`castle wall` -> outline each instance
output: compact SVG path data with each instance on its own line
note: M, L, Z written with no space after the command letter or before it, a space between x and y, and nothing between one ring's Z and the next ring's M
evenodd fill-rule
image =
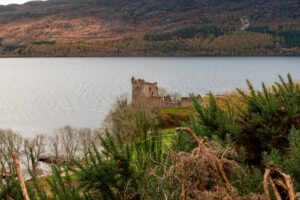
M144 98L140 97L138 100L137 99L133 105L138 106L142 106L151 110L154 109L159 108L161 107L162 99L159 97Z
M158 93L158 87L156 82L154 83L150 83L145 81L141 79L135 79L134 76L131 80L132 84L132 103L135 105L141 105L151 108L159 107L161 103L161 98Z
M180 101L162 101L160 105L161 108L176 107L181 107Z
M182 107L188 107L193 106L193 102L192 98L188 97L182 97L180 101L181 108ZM201 99L201 96L198 95L196 98L196 99L199 103Z
M163 98L159 96L157 83L151 83L147 82L142 79L135 79L133 76L131 80L132 84L132 101L133 105L142 105L146 107L151 109L155 108L172 107L189 107L193 105L193 100L189 97L182 97L181 100L177 101L172 101L170 97L171 96L168 96L163 99ZM197 95L197 101L201 101L201 96Z
M140 96L149 97L153 96L157 97L159 96L158 91L158 87L156 82L153 83L147 82L142 79L135 79L133 76L131 80L132 84L133 92L138 94Z
M140 89L141 96L148 98L153 97L159 97L157 83L152 83L154 84L145 84L141 86L141 91Z

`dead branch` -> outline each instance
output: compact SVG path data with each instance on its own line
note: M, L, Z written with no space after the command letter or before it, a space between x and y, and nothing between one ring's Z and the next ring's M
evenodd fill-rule
M13 160L15 165L16 171L18 178L19 182L22 192L24 200L30 200L29 197L26 187L23 177L23 174L21 169L20 166L17 156L18 155L14 152L13 151L12 158Z
M220 159L210 151L208 149L204 143L204 139L202 139L200 140L197 136L190 128L184 127L179 127L175 129L177 130L175 131L183 131L187 133L194 141L198 143L199 147L198 145L199 150L198 152L203 148L215 161L215 163L217 167L218 171L220 175L224 181L229 192L234 192L234 189L228 179L225 173L223 165L222 160Z
M264 175L263 183L264 187L264 191L266 198L266 200L270 200L270 195L268 186L268 182L270 171L269 169L266 169Z
M273 162L271 160L268 167L265 171L263 185L264 183L264 189L265 195L267 200L270 200L269 183L270 183L274 193L276 200L294 200L295 198L295 192L294 188L293 183L290 176L278 170Z
M193 129L191 129L187 127L178 127L177 126L176 131L183 131L187 133L188 133L188 134L194 141L198 143L198 145L202 145L204 141L204 139L202 139L200 140L197 136L192 130Z
M182 188L181 197L182 200L187 200L186 192L184 184L182 184Z
M216 164L218 168L218 170L219 172L226 184L226 186L228 190L228 191L233 193L234 192L234 188L232 186L225 173L223 165L221 161L221 160L216 157L215 156L216 160Z

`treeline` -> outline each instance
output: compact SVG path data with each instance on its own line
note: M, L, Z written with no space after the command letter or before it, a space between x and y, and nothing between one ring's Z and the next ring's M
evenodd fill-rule
M289 27L280 26L276 27L262 26L260 26L256 27L249 27L246 31L260 33L265 33L273 35L275 37L279 37L281 45L285 46L286 47L300 47L300 28L299 26Z
M200 37L161 41L152 41L138 40L120 41L86 44L63 44L57 43L53 45L31 45L24 49L20 55L27 56L149 56L153 55L157 56L172 55L184 56L215 55L281 55L285 53L275 48L278 38L274 38L271 34L263 33L257 33L238 31L236 31L229 34L221 35L217 37L209 35L206 37Z
M6 44L4 38L0 38L0 49L4 55L13 56L21 56L25 50L29 45L27 44ZM47 45L45 46L52 45L53 45L57 42L54 40L39 40L32 42L31 45L37 45L35 46L42 45Z
M201 27L189 26L182 28L178 29L172 32L157 33L147 34L144 36L144 40L149 41L165 41L177 39L188 39L196 37L202 37L206 38L211 37L217 38L216 37L228 34L229 35L235 32L227 30L222 30L216 27L211 27L207 26ZM300 47L300 26L275 26L271 27L267 26L251 26L245 30L248 32L267 34L271 35L278 40L276 41L285 47Z
M52 40L39 40L26 45L4 44L2 40L1 50L3 55L12 56L58 56L62 57L73 56L173 56L227 56L250 55L257 56L280 55L300 55L300 28L297 26L278 26L273 27L269 26L263 26L249 27L246 31L234 30L223 30L213 26L206 26L201 27L191 26L180 28L176 30L168 32L146 34L143 39L131 39L115 41L111 41L88 43L63 43Z
M83 160L88 158L90 148L94 142L96 145L98 131L85 128L78 129L67 126L60 129L55 133L52 136L38 135L33 138L23 138L21 135L10 130L0 130L0 199L4 199L10 192L14 191L16 185L16 181L15 177L16 171L12 158L14 152L19 158L19 162L23 164L29 172L33 173L36 176L43 175L43 169L39 167L40 160L51 164L62 165L65 163L71 163L71 159L76 159Z
M264 49L268 49L274 46L273 38L265 34L250 34L243 32L236 32L230 35L226 35L219 37L197 38L176 40L151 42L145 41L138 41L128 44L127 49L131 52L136 52L140 51L151 54L156 52L169 55L175 54L184 55L184 54L191 55L231 55L241 55L249 53L250 54L256 52L264 53Z
M300 178L299 174L300 154L299 144L300 140L300 89L299 84L295 83L289 74L287 81L281 77L270 89L263 84L261 91L256 91L248 80L249 91L245 92L238 89L239 96L235 96L240 105L232 104L228 101L220 106L214 95L210 94L206 106L194 100L195 113L190 115L190 121L182 127L165 130L160 128L157 116L141 107L133 107L127 99L119 99L107 120L107 129L102 134L97 133L90 143L85 159L79 159L75 156L71 156L71 162L56 164L52 166L53 174L45 179L38 179L34 168L30 166L32 180L25 184L31 199L124 199L195 199L216 200L223 199L246 200L271 199L290 199L295 197L295 191L300 191ZM2 198L22 199L22 194L15 178L1 180L8 181L1 189ZM7 150L16 150L22 145L21 139L13 139L15 146L8 145ZM60 130L63 135L70 132L71 127ZM11 155L9 151L4 154L10 164ZM11 138L12 134L5 133L5 138ZM64 143L69 141L70 137L65 137ZM33 155L31 151L26 155ZM287 174L291 176L290 180Z
M207 38L209 36L217 37L221 35L224 35L226 32L220 30L219 28L215 27L202 27L188 26L190 27L186 27L178 29L172 32L159 33L147 34L144 36L144 40L149 41L163 41L175 39L188 39L192 38L196 36L202 36L205 38Z

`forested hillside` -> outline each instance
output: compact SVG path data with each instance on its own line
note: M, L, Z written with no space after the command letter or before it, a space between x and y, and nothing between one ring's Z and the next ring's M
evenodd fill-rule
M300 55L300 1L292 0L287 1L271 0L158 0L50 0L43 2L30 2L23 5L14 4L0 7L0 32L2 55L23 56L74 56L137 55Z

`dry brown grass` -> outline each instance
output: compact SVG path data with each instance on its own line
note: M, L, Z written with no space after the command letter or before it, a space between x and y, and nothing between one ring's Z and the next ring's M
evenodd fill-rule
M193 199L194 200L242 200L246 199L253 200L265 199L262 195L254 194L245 197L241 197L236 194L235 190L231 185L227 177L234 177L239 167L235 161L228 158L232 156L232 150L223 148L220 146L210 142L211 141L205 142L205 139L200 139L193 133L191 129L185 128L177 128L178 131L185 131L198 143L198 147L193 150L192 153L180 152L175 152L172 157L173 163L169 170L172 182L177 185L177 189L181 194L183 200Z
M221 188L226 190L229 197L233 191L233 189L227 178L226 174L233 172L237 165L235 162L224 162L224 159L218 159L212 149L208 148L203 139L200 140L193 132L191 129L185 128L177 128L176 131L183 131L187 132L194 141L198 143L198 147L193 150L192 153L182 152L175 152L172 156L173 164L170 168L171 179L172 182L177 183L178 187L178 192L181 192L182 199L203 199L203 195L209 191L216 191L216 188ZM233 170L226 173L223 169L228 169ZM226 164L231 166L227 167L224 167Z
M242 110L246 106L242 99L242 97L237 91L233 91L231 92L227 92L220 95L216 95L214 96L218 104L222 109L226 110L227 108L227 102L232 107L238 108L242 108ZM201 101L201 104L204 105L208 105L209 101L209 96L204 96Z
M55 17L49 17L33 20L21 20L5 24L0 25L0 36L4 38L4 42L10 44L18 44L22 43L29 44L37 40L54 40L58 43L68 43L73 42L78 43L82 42L87 43L99 42L117 40L123 39L127 37L136 37L142 35L136 29L134 30L127 27L126 32L116 31L115 28L118 24L113 24L104 22L98 18L85 17L72 19Z

